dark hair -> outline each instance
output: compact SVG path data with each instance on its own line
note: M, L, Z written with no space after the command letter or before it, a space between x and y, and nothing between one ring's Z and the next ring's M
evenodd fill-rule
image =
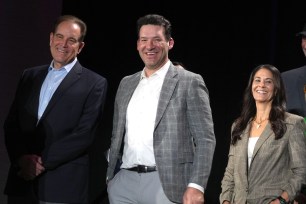
M77 40L80 42L84 41L84 39L86 35L87 31L87 27L86 23L77 17L72 15L63 15L58 18L57 19L54 24L53 31L51 32L56 33L57 28L59 24L65 21L71 21L79 26L81 31L81 35L79 39Z
M164 32L165 38L169 41L171 37L172 28L171 27L171 23L167 19L160 15L156 14L149 14L139 18L137 21L137 30L138 36L140 30L143 25L156 25L164 27Z
M274 90L272 101L272 105L269 117L272 129L275 135L275 139L281 138L284 134L286 130L286 126L284 122L285 115L286 99L284 84L282 80L281 75L278 69L271 65L267 64L263 64L256 67L252 72L249 79L248 84L244 92L243 100L242 109L240 116L235 120L235 124L232 133L232 138L231 143L234 145L237 141L241 139L241 135L247 126L250 121L255 117L256 113L256 106L255 101L253 97L252 90L252 85L254 78L255 74L261 69L266 69L270 71L273 76Z

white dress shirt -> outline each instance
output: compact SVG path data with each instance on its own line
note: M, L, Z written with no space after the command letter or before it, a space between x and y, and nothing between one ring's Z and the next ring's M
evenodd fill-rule
M121 168L129 168L134 167L138 165L155 166L156 164L154 155L153 142L153 135L155 123L157 108L160 94L163 82L167 72L170 66L170 60L164 66L149 77L145 76L144 70L143 69L139 83L135 90L127 108L126 123L126 131L125 135L123 155ZM192 187L204 192L204 188L194 183L189 183L188 186Z
M134 167L138 165L155 166L156 164L154 155L153 144L153 135L156 116L157 109L161 88L166 74L168 70L170 65L170 60L165 65L149 77L145 76L144 69L141 75L140 81L132 96L127 109L126 122L126 131L124 143L124 148L122 160L123 162L121 168L129 168Z

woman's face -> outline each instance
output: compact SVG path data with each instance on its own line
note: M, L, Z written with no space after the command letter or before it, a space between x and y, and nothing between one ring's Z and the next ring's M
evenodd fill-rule
M274 93L274 81L272 73L268 70L268 69L262 68L258 70L255 75L252 84L252 93L256 103L268 103L272 101Z

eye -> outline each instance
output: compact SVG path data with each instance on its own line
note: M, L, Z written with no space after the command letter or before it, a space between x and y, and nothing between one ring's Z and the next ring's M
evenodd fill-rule
M77 44L77 40L72 38L70 39L69 39L68 43L71 45L75 44L76 42Z
M266 80L265 83L267 85L272 85L273 84L273 80Z
M57 34L55 36L56 39L63 39L63 35Z

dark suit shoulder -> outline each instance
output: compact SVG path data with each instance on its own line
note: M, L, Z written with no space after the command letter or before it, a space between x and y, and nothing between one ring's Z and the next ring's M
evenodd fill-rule
M40 65L42 66L37 66L29 68L26 68L22 73L22 77L20 77L24 80L32 80L36 78L39 78L46 75L47 74L49 65Z
M28 73L26 74L31 73L35 73L40 71L44 71L47 70L50 65L48 64L44 64L46 65L41 65L37 66L24 69L23 73Z
M281 73L284 78L284 76L299 75L306 72L306 65L298 68L297 68L286 71L285 71Z
M87 77L84 78L86 78L93 82L96 81L101 81L99 80L106 81L107 81L105 77L92 70L85 67L81 65L79 61L77 61L73 67L71 71L73 71L78 75L82 75Z
M106 80L106 78L98 73L92 70L85 67L82 67L84 73L85 73L89 76L95 79L101 79Z

